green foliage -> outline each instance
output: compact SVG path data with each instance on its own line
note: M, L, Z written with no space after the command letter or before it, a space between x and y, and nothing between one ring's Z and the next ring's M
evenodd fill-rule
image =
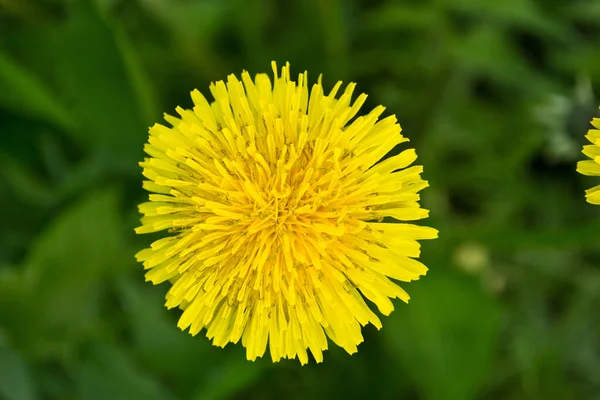
M27 366L20 355L13 350L5 347L0 347L0 393L2 397L8 400L31 400L35 398L34 389L34 385Z
M411 291L413 299L404 313L396 313L391 316L383 336L390 351L395 351L413 380L417 382L424 397L428 399L473 399L489 373L498 332L499 312L498 306L476 283L457 274L445 275L438 274L427 278L426 283L420 282L415 289Z
M123 349L107 346L100 346L96 349L93 349L86 359L80 371L76 374L77 384L77 398L84 400L123 399L161 399L170 400L174 397L169 393L157 382L150 376L139 370L123 352Z
M322 1L219 0L6 0L0 1L0 227L0 399L233 399L294 398L539 399L597 398L600 389L600 320L594 315L600 307L600 208L585 204L583 191L597 182L574 171L588 123L600 101L593 99L600 83L600 8L597 1L529 0ZM132 234L139 218L135 206L147 196L141 189L140 161L147 128L178 106L190 106L189 92L196 87L206 93L209 82L243 70L269 73L271 60L292 62L293 72L309 71L309 80L323 72L326 87L339 79L355 81L369 96L365 109L381 104L396 115L419 155L431 187L423 191L423 201L433 217L426 224L440 228L441 238L424 245L423 254L430 276L405 287L412 297L409 306L397 302L395 312L383 320L383 329L364 328L365 342L352 357L332 346L321 365L299 366L297 362L246 361L240 345L215 348L201 335L193 337L176 329L177 311L163 308L165 287L147 284L132 255L150 241Z
M59 90L74 113L78 126L74 133L76 140L87 149L110 151L113 157L124 156L138 156L144 139L144 125L140 115L150 115L152 111L142 110L142 105L147 106L147 99L136 92L134 86L140 87L140 83L133 71L135 55L131 46L127 47L122 35L117 35L110 30L110 26L89 6L84 2L76 2L71 7L70 16L50 37L49 43L55 50L54 60ZM121 49L129 51L127 59L121 54Z
M64 108L35 76L21 67L17 65L6 56L0 53L0 91L4 94L2 97L3 106L17 113L23 113L28 116L41 119L66 129L70 129L70 117Z

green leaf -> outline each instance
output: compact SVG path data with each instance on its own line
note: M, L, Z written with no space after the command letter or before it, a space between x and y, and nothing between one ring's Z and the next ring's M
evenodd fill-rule
M521 27L531 31L543 34L548 38L563 41L570 36L571 32L562 25L557 22L547 13L538 6L538 2L531 0L513 0L493 1L465 0L458 2L450 0L442 0L448 3L448 9L464 12L476 16L487 23L499 23L504 25Z
M84 400L104 400L108 399L119 400L141 399L150 400L167 400L175 398L150 375L146 373L131 360L121 349L108 345L99 345L91 351L78 375L78 398Z
M73 126L73 122L71 117L68 112L55 96L37 77L12 60L5 54L0 51L0 94L0 106L15 112L29 117L33 117L48 122L66 130L70 130Z
M171 37L174 43L173 50L179 50L175 53L162 55L168 62L181 63L203 77L211 77L221 79L225 78L223 58L215 48L214 44L220 40L221 29L230 22L227 12L232 5L226 2L218 0L192 1L183 1L175 2L167 0L139 0L140 7L160 25ZM251 7L247 3L243 5L246 9ZM177 71L177 67L170 70Z
M111 153L115 158L124 157L132 162L141 157L143 143L146 137L147 131L143 116L148 118L147 101L139 98L141 81L139 67L134 60L132 45L128 46L122 32L115 34L107 23L87 1L71 3L69 7L70 15L65 24L59 27L51 41L55 49L55 67L58 84L72 109L78 125L75 136L81 145L95 151Z
M575 2L570 4L566 7L567 15L588 21L595 22L600 18L600 3L596 2Z
M251 363L236 355L236 358L230 357L228 362L222 362L212 368L200 389L193 398L197 400L224 400L232 398L237 393L250 386L260 378L264 369L262 363Z
M87 334L92 334L97 323L104 278L119 270L125 270L123 243L120 221L117 209L117 196L113 190L104 190L91 193L85 198L56 217L50 226L42 232L39 238L32 246L24 267L24 284L28 293L24 300L34 318L23 318L21 323L29 325L30 338L22 338L26 345L30 345L38 352L62 352L61 346L72 347Z
M155 88L145 70L134 46L124 31L122 27L113 21L113 28L115 40L123 60L135 97L138 101L138 109L142 120L145 125L152 125L161 114L159 110L157 96Z
M0 398L7 400L31 400L36 398L33 381L27 366L21 356L13 350L7 347L0 346Z
M472 31L463 38L457 39L450 51L453 55L458 65L470 72L477 73L496 79L500 82L522 86L522 79L527 75L528 86L539 81L540 77L533 75L529 70L527 66L510 44L505 34L501 31L490 26L483 26Z
M3 167L0 172L0 176L3 176L16 195L23 203L39 207L47 207L53 204L55 200L55 196L50 185L41 178L27 166L4 153L0 151L0 162Z
M189 362L203 363L210 354L210 344L201 337L194 338L177 328L175 311L168 311L164 306L164 298L159 290L142 281L137 282L129 279L121 279L116 283L123 303L128 313L128 319L131 325L135 349L147 365L175 378L198 376L197 371L190 371L187 366Z
M499 326L499 309L496 303L484 293L475 283L465 277L438 270L442 267L437 266L438 271L433 271L421 282L410 286L411 302L407 305L400 305L385 324L382 332L390 349L398 355L406 370L411 376L426 400L454 400L473 399L482 385L491 366L495 341Z
M140 4L146 11L152 15L167 28L172 31L175 37L188 44L201 43L206 43L213 36L215 31L220 25L225 15L226 7L226 3L219 1L211 0L200 2L171 2L167 0L140 0Z
M51 225L41 234L39 239L33 246L26 262L27 276L31 284L44 286L48 279L61 280L74 280L86 282L95 280L101 274L116 268L111 263L117 260L122 253L122 244L119 219L117 208L117 196L114 190L104 190L94 191L56 217Z
M369 30L384 32L391 30L429 30L444 24L443 17L440 9L423 5L417 5L401 3L397 4L393 3L389 3L381 7L375 9L366 15L365 25Z
M262 362L251 363L245 359L241 346L232 344L223 349L211 345L202 333L194 337L176 327L177 311L164 308L164 293L146 283L123 279L118 281L118 287L132 326L134 349L140 356L146 366L169 378L182 392L195 393L193 398L214 400L227 398L258 380L264 370Z

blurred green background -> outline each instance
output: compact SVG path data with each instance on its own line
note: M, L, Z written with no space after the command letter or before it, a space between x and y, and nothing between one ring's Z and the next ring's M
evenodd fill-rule
M424 1L126 0L0 0L0 398L10 400L51 399L306 399L355 398L447 400L476 399L600 399L600 209L584 202L584 189L599 182L574 172L589 121L597 110L594 90L600 90L600 2L577 0L430 0ZM153 238L133 235L139 220L136 205L148 196L141 189L140 161L148 127L177 106L191 107L189 93L194 87L206 93L209 82L243 70L270 73L270 60L291 61L294 74L308 69L311 82L323 71L326 89L339 80L358 82L358 89L369 94L365 110L382 103L396 115L418 152L431 186L422 193L432 217L422 223L439 228L441 239L425 243L423 260L431 269L426 279L404 286L413 297L409 306L400 303L379 332L371 326L364 329L365 342L352 357L332 345L323 364L300 367L297 360L272 364L268 356L254 363L246 361L242 346L214 347L201 335L194 339L176 328L177 313L163 308L166 287L147 284L133 255Z

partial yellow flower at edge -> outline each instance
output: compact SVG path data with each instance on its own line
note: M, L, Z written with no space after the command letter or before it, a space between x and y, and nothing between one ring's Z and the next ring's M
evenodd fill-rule
M437 230L408 223L383 223L384 216L401 221L412 221L428 217L428 211L419 207L419 191L429 185L420 177L422 166L410 166L417 157L412 148L377 164L395 145L406 141L394 115L378 120L385 108L380 105L366 115L355 117L367 97L363 93L351 102L355 84L349 84L337 99L342 82L338 82L329 94L324 94L320 78L309 92L306 71L291 81L289 64L282 68L280 77L273 62L274 81L265 74L257 74L254 80L244 71L241 82L233 75L209 86L215 101L210 104L198 90L192 91L194 110L176 109L180 117L164 116L172 126L153 125L145 151L150 157L141 162L150 201L139 205L143 225L135 230L137 234L168 230L172 235L159 239L135 256L147 268L146 279L156 284L167 281L172 285L166 296L166 307L184 310L177 325L195 335L203 329L216 347L241 340L250 361L262 356L268 347L273 361L298 357L302 364L308 363L308 349L319 363L330 340L351 354L357 351L357 345L363 341L360 327L370 323L381 329L381 321L364 299L374 303L382 314L388 315L395 309L390 299L399 298L408 303L409 296L395 281L410 282L425 274L428 269L416 259L421 254L418 240L437 238Z
M593 118L591 122L592 125L595 129L588 130L586 137L592 144L583 146L583 153L592 160L579 161L577 164L577 171L583 175L592 176L600 176L600 118ZM592 204L600 204L600 184L590 189L586 190L586 200Z

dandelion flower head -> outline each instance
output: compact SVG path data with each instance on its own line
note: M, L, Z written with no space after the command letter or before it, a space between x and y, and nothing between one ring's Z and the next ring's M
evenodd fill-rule
M577 171L583 175L594 176L600 176L600 118L593 118L591 122L594 129L588 130L586 137L592 144L583 146L583 153L592 160L579 161L577 165ZM586 190L586 200L592 204L600 204L600 184L590 189Z
M363 341L361 327L369 323L381 329L381 321L366 302L373 303L384 316L393 311L393 297L408 302L409 296L395 281L415 281L428 270L418 259L421 250L417 240L437 238L437 230L404 222L427 218L428 211L419 207L419 191L429 184L420 177L422 166L411 166L417 155L411 148L379 162L394 146L407 141L394 115L379 119L385 109L381 105L362 117L357 115L366 98L365 93L350 101L356 84L350 83L338 98L341 81L326 95L320 80L309 89L306 71L295 82L290 77L289 63L279 71L273 62L274 82L264 73L252 77L244 71L240 81L233 75L209 86L215 100L211 103L197 90L192 91L193 110L177 108L178 117L164 116L171 128L158 124L151 127L145 151L149 156L141 164L150 201L139 205L143 223L135 232L146 233L168 230L170 234L135 255L147 271L146 279L156 284L169 281L171 285L166 296L166 307L183 309L177 326L196 336L202 329L217 347L241 340L250 361L262 356L268 347L273 361L298 357L302 365L308 362L308 351L320 363L330 340L351 354L357 351L357 345Z

